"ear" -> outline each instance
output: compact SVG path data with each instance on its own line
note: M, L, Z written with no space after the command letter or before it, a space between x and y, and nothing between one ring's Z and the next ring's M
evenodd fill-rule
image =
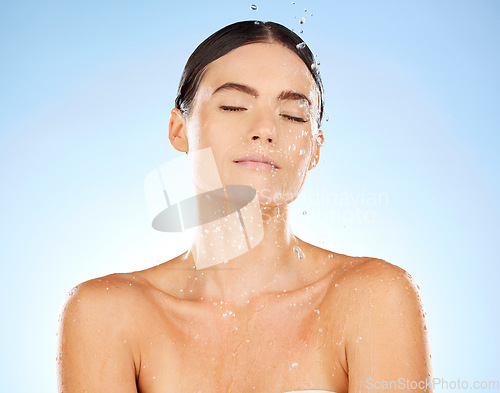
M322 131L318 129L318 134L315 139L313 147L313 150L310 163L308 169L308 171L312 169L318 165L319 161L320 151L321 147L324 142L324 135Z
M186 120L181 112L178 108L174 108L171 112L171 115L169 123L169 140L172 146L177 150L181 152L188 152L189 148L186 133Z

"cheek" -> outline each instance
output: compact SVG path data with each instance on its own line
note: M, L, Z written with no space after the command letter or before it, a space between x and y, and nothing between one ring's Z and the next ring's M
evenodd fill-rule
M187 131L189 144L191 149L196 150L209 147L216 149L218 145L223 144L225 140L228 141L228 125L223 124L212 116L207 115L200 115L195 119L192 120L188 125Z
M301 171L305 165L307 167L311 158L314 137L311 134L310 128L303 128L299 130L290 130L284 132L289 135L285 138L285 154L289 163L290 168Z

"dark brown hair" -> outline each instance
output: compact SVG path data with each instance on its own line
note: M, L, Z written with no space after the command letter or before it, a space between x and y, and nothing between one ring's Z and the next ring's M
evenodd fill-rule
M317 85L319 93L319 106L318 127L320 126L323 115L324 103L324 95L322 81L313 55L309 48L298 35L279 23L255 21L251 20L238 22L227 26L216 32L202 42L195 50L188 59L181 78L175 103L175 107L179 109L186 118L189 114L191 106L206 69L209 64L233 50L242 46L254 43L280 43L297 54L309 69Z

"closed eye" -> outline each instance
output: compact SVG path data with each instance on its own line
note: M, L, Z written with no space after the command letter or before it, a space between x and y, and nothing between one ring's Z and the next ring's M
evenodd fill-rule
M308 122L308 120L298 117L296 117L284 114L281 114L282 117L288 120L290 120L296 122L304 123Z
M245 111L248 109L241 107L224 106L220 106L219 108L224 111L236 112L239 111Z

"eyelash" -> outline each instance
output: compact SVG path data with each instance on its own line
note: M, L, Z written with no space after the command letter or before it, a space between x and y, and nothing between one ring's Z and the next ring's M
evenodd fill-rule
M308 121L306 120L298 117L288 116L290 115L281 114L281 116L289 120L296 122L302 123L306 123Z
M224 106L220 106L220 109L224 111L236 112L239 111L244 111L247 109L245 108L238 107Z
M235 112L239 112L248 110L245 108L238 107L224 106L220 106L220 109L224 111ZM298 117L290 116L285 114L281 114L282 117L288 120L301 123L305 123L308 121L306 120Z

